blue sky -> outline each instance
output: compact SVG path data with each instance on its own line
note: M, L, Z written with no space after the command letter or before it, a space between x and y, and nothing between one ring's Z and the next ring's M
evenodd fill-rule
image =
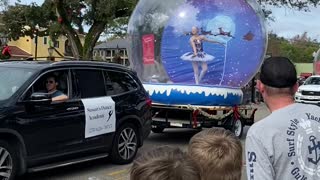
M272 31L279 35L283 37L288 38L292 37L298 34L302 34L304 32L308 32L309 36L313 39L318 39L320 42L320 25L319 21L320 13L320 7L316 8L310 8L311 12L294 11L288 8L272 8L273 12L273 16L275 17L275 22L267 22L267 30ZM32 2L36 2L38 5L42 4L44 0L21 0L22 3L29 4ZM10 0L10 3L13 4L16 0Z

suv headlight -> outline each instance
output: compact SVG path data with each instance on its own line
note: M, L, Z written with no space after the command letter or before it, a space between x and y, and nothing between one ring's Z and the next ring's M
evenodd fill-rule
M302 91L303 90L299 89L298 88L297 93L302 93Z

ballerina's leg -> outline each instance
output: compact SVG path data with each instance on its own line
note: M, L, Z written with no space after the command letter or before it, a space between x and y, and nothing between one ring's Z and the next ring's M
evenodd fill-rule
M198 84L199 84L199 73L198 66L198 62L194 62L196 61L192 62L193 69L194 71L195 83Z
M201 66L202 68L199 78L199 82L201 82L202 79L205 75L207 71L208 67L206 62L202 62Z

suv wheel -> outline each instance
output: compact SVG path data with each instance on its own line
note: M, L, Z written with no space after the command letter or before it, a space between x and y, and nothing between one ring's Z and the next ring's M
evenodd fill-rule
M132 162L138 150L138 135L139 135L135 126L129 123L125 123L120 127L116 133L112 149L111 158L114 163L119 164L126 164Z
M241 120L240 119L236 119L234 122L232 130L236 137L237 136L239 139L242 135L243 131L243 124Z
M0 180L13 180L15 177L17 170L17 165L20 164L16 161L18 161L17 153L16 155L17 150L16 150L6 142L1 140L0 141Z

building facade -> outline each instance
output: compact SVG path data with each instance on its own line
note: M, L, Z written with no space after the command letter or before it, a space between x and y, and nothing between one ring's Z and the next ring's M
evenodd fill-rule
M71 50L71 46L68 39L64 36L60 36L54 41L53 42L49 36L38 37L34 37L32 38L28 36L24 36L15 41L8 41L8 46L9 44L10 49L18 49L20 50L16 52L24 52L20 55L18 54L16 55L13 51L11 59L18 59L16 60L24 59L28 59L30 58L40 60L47 60L51 58L52 59L51 57L55 57L53 59L57 61L65 59L72 59L73 55ZM79 35L79 37L81 41L81 43L85 43L84 42L85 35Z
M93 59L96 60L100 60L108 62L121 64L127 66L131 65L130 64L128 57L128 50L127 52L128 44L129 44L127 39L113 39L115 40L108 41L100 44L94 47L93 54Z
M30 58L36 59L39 60L46 60L50 57L49 50L49 49L52 45L54 47L53 52L51 55L53 57L55 57L55 60L60 60L64 58L65 46L65 42L67 41L67 37L61 36L55 41L53 43L49 36L37 37L32 38L28 36L24 36L15 41L9 41L8 44L10 48L12 48L16 47L29 54L30 54ZM25 57L20 58L25 60ZM12 58L14 57L13 55Z

